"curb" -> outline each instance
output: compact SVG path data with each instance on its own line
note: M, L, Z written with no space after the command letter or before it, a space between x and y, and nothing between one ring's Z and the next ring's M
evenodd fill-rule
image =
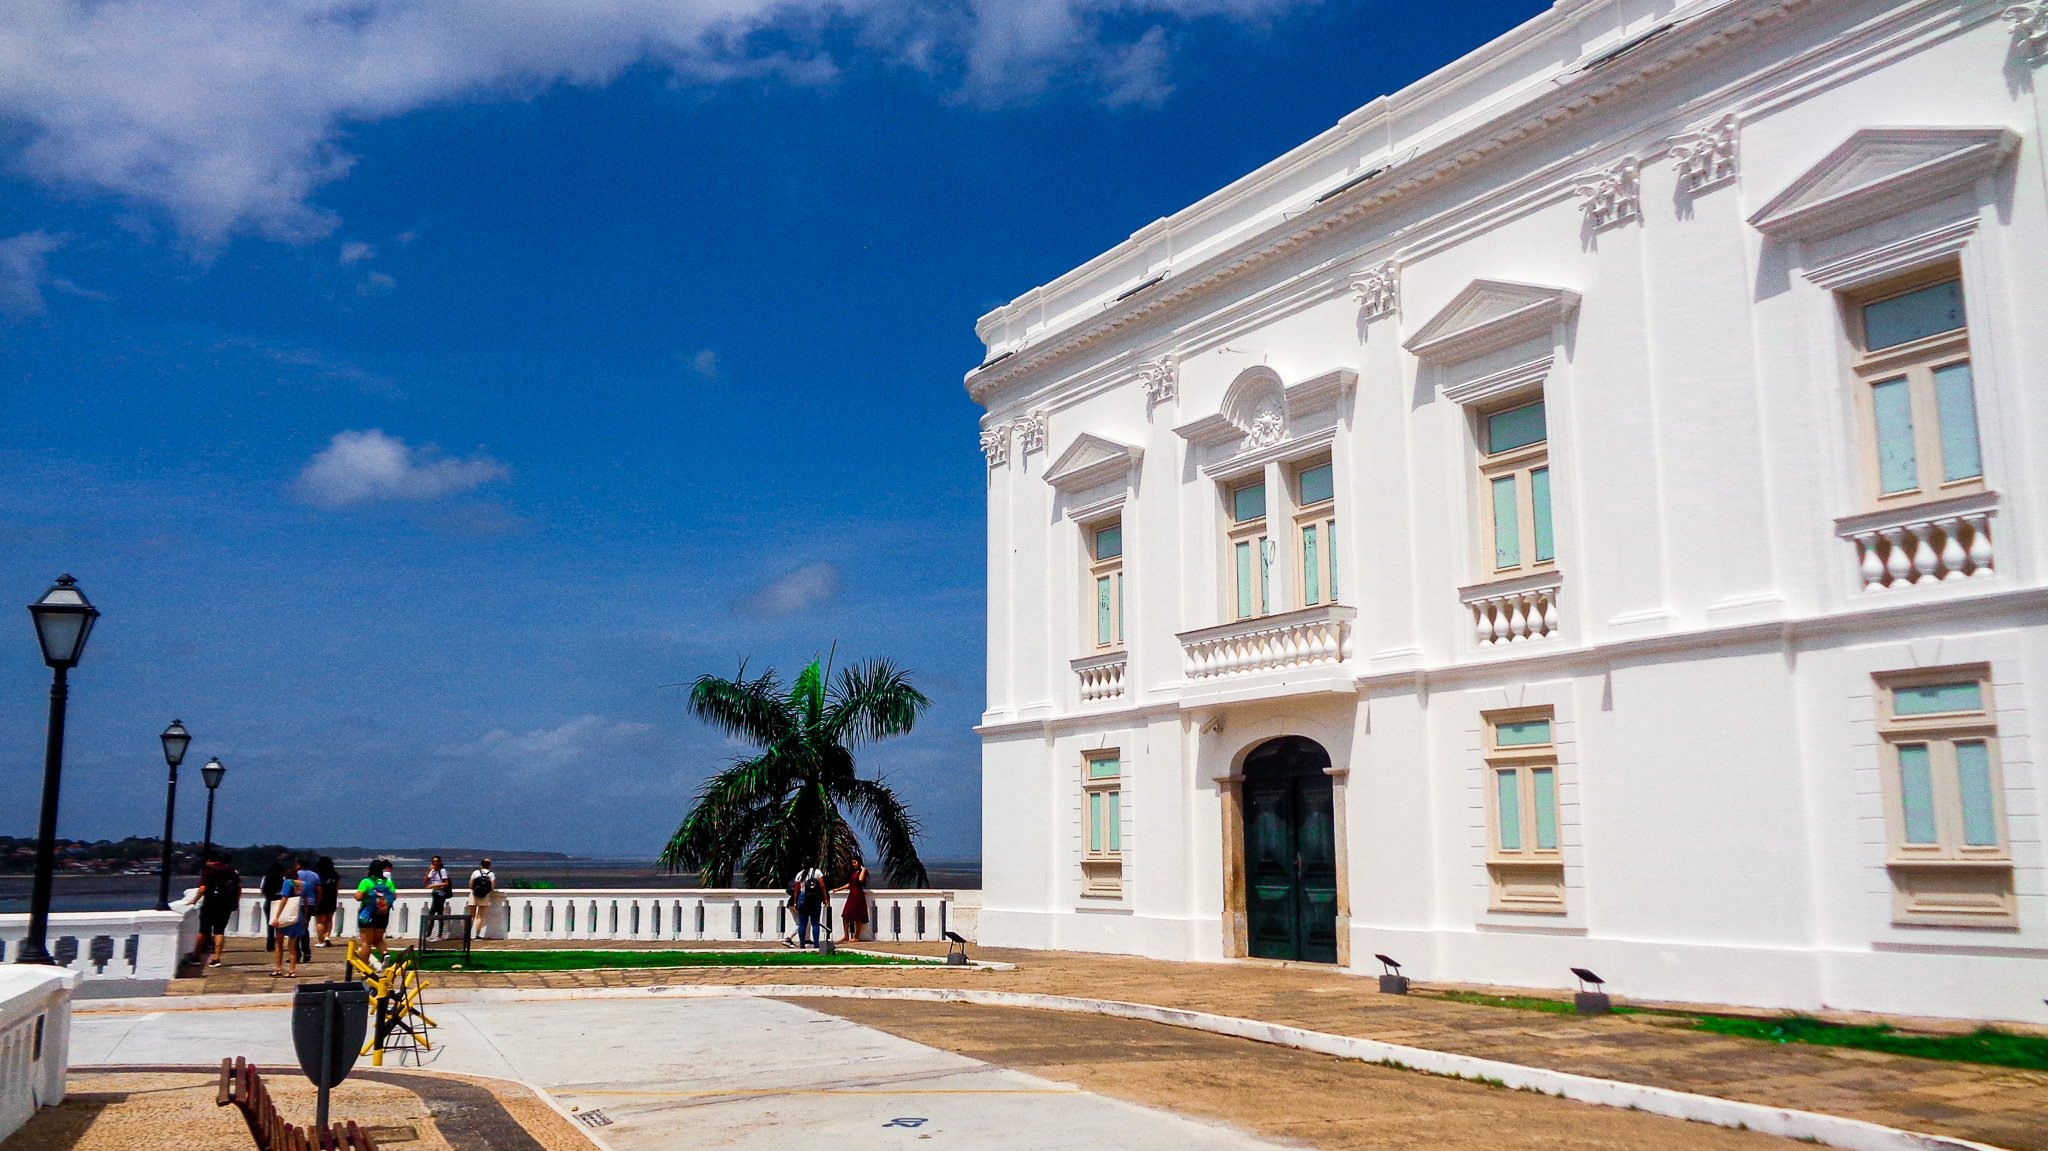
M1994 1146L1963 1139L1912 1132L1866 1121L1697 1094L1222 1015L1136 1003L1039 994L959 989L778 985L702 985L544 990L472 989L462 998L482 1002L650 996L680 998L836 998L952 1002L1102 1015L1187 1028L1395 1068L1493 1084L1588 1103L1814 1142L1848 1151L2004 1151ZM443 1002L459 1001L451 994Z

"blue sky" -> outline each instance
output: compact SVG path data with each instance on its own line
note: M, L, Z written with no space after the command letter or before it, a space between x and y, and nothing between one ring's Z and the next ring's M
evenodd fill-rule
M923 815L931 858L979 854L977 719L983 697L983 467L960 375L980 358L973 320L1548 6L1539 0L1444 6L1275 0L717 0L583 4L23 0L1 16L0 150L0 585L24 605L68 569L106 613L75 683L61 831L86 838L156 833L163 809L158 730L175 715L195 732L191 765L217 754L229 765L215 832L224 841L447 843L649 857L732 748L683 714L682 685L749 660L791 673L823 650L896 658L937 703L919 732L865 753ZM0 834L32 831L47 684L23 613L0 682ZM188 773L179 834L197 839L203 792Z

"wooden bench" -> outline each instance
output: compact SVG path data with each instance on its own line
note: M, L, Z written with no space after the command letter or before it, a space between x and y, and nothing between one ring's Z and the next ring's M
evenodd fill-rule
M329 1131L317 1132L285 1122L278 1113L257 1067L241 1057L223 1059L216 1106L234 1105L239 1108L259 1151L377 1151L374 1141L352 1121L336 1124Z

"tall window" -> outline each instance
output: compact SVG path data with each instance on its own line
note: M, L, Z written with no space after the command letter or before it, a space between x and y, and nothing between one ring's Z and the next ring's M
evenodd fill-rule
M1296 504L1296 532L1299 545L1302 605L1309 606L1336 602L1338 597L1338 569L1336 551L1337 526L1332 464L1325 460L1297 468L1294 472Z
M1859 404L1863 412L1867 480L1875 503L1915 502L1982 489L1983 471L1961 281L1952 267L1889 284L1848 298L1852 334L1858 349L1855 370Z
M1907 922L2007 922L2011 917L2010 856L2006 836L1996 730L1987 666L1976 666L1882 676L1878 681L1879 725L1883 744L1889 859L1894 872L1898 917ZM1931 874L1915 869L1921 864L1932 865Z
M1242 619L1271 613L1269 577L1273 559L1272 545L1267 528L1267 489L1263 478L1227 489L1227 509L1231 521L1227 541L1229 551L1235 618Z
M1491 570L1498 577L1548 568L1555 560L1545 404L1540 400L1484 413L1480 418L1481 478Z
M1105 651L1121 648L1124 642L1123 603L1123 547L1121 519L1092 524L1085 528L1089 557L1090 610L1088 628L1094 651Z
M1120 894L1122 885L1121 798L1121 754L1113 749L1088 753L1084 758L1083 798L1084 816L1083 890L1085 894L1106 895Z
M1486 716L1486 760L1490 842L1488 856L1494 910L1556 912L1565 910L1559 826L1558 769L1551 708L1492 713Z

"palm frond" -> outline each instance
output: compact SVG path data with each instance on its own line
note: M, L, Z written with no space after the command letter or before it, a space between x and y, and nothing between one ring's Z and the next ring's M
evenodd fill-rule
M885 660L868 660L843 670L832 694L831 707L823 725L829 741L856 746L911 731L919 715L931 706L931 700L908 683L908 672Z
M916 841L922 826L886 784L878 780L856 779L842 798L860 819L876 847L881 871L887 884L923 887L929 884L928 873L917 852Z
M783 697L780 683L772 669L753 679L747 679L743 665L738 675L732 679L709 675L700 676L692 685L688 706L694 715L730 735L767 747L791 735L795 726L790 708Z

